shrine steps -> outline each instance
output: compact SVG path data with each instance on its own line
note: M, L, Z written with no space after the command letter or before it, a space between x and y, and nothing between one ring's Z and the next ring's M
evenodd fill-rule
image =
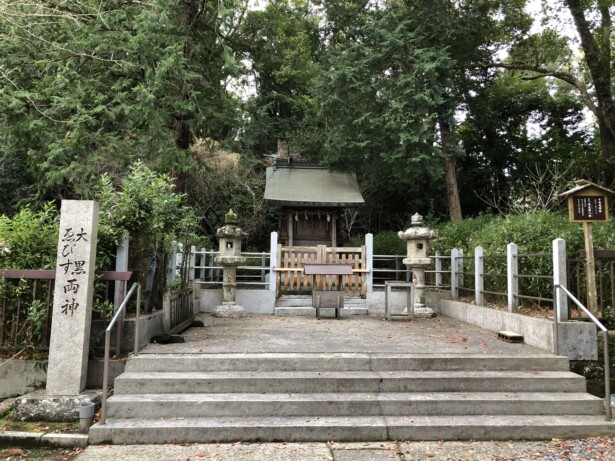
M276 299L275 312L275 316L315 316L315 309L313 305L311 295L282 295ZM342 317L358 315L368 315L368 309L365 300L359 297L345 297L344 302L344 307L340 312ZM322 308L321 315L324 317L335 317L334 309L330 308Z
M115 392L108 402L107 425L95 424L90 431L90 443L101 444L288 441L366 441L389 440L539 439L594 436L615 433L615 424L604 422L603 400L585 393L585 378L568 371L568 359L549 355L509 356L496 355L333 353L305 353L277 354L143 354L128 361L125 373L115 379Z

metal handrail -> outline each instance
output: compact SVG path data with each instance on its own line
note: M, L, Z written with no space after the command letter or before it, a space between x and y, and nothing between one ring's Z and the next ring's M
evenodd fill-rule
M558 285L554 285L554 290L561 289L597 326L603 332L604 360L605 384L605 402L606 420L610 421L611 417L610 396L610 372L609 349L608 329L571 293L564 286ZM556 333L559 325L558 312L555 312L554 317L555 321Z
M140 313L141 283L134 283L109 324L105 331L105 350L103 372L103 387L101 407L101 416L98 424L104 425L106 422L106 411L109 368L109 362L110 342L111 332L117 321L124 312L130 298L137 288L137 300L135 326L134 355L138 355L140 335Z

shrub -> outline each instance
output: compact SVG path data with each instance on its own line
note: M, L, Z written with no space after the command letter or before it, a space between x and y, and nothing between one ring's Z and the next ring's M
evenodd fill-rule
M489 215L481 215L474 218L467 218L460 221L452 221L442 224L435 224L431 226L438 234L437 238L431 241L431 248L432 252L440 251L443 254L449 254L452 248L460 248L466 250L472 248L474 238L481 233L483 228L491 223L496 217Z
M55 265L58 237L59 215L53 203L47 203L38 211L33 211L28 205L11 218L4 215L0 216L0 268L7 269L53 269Z
M114 258L117 245L125 233L130 234L130 266L138 271L137 278L145 287L145 277L151 264L155 264L157 268L165 268L172 248L170 243L174 240L183 243L184 248L189 248L194 236L197 219L192 209L185 204L185 196L174 192L173 180L169 175L156 172L138 162L131 166L129 173L121 181L119 187L115 186L108 175L102 175L94 196L100 203L99 240L97 254L97 267L103 270ZM160 305L162 292L166 284L166 270L158 269L154 285L159 289L152 301L154 305Z
M374 247L373 252L377 255L406 255L406 241L402 240L395 231L385 231L374 235Z

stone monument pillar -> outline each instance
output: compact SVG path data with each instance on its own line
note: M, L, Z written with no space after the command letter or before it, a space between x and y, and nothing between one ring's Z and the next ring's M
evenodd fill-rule
M212 315L215 317L238 318L246 315L244 308L235 302L237 281L236 280L236 270L239 265L245 263L246 258L241 256L241 239L246 235L237 225L237 216L231 209L225 216L225 226L218 229L216 235L219 240L219 254L214 261L223 266L223 303L213 308Z
M94 283L99 206L93 201L62 200L52 319L46 389L47 394L58 395L79 395L85 388L86 383Z
M425 227L422 227L423 221L423 217L417 213L411 217L411 227L404 231L400 231L398 234L400 238L407 241L407 257L402 261L412 272L415 297L414 301L415 315L420 316L434 316L435 314L431 308L425 306L425 269L430 266L432 261L428 256L429 252L429 241L437 236L436 232Z

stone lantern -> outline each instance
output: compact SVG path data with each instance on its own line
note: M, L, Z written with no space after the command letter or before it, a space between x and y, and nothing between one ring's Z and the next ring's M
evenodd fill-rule
M425 306L425 269L430 266L432 261L429 257L429 241L437 236L436 232L426 227L422 227L423 221L423 217L417 213L411 217L411 227L404 231L400 231L398 234L400 238L407 241L407 257L402 261L408 268L412 272L414 288L414 302L415 312L425 314L433 315L433 311Z
M212 315L216 317L242 317L246 315L244 308L235 302L237 281L236 280L236 267L246 262L246 258L241 255L241 250L242 238L246 235L237 225L237 216L231 209L225 216L225 225L217 230L216 236L219 238L219 255L213 260L217 263L223 266L223 303L213 308Z

